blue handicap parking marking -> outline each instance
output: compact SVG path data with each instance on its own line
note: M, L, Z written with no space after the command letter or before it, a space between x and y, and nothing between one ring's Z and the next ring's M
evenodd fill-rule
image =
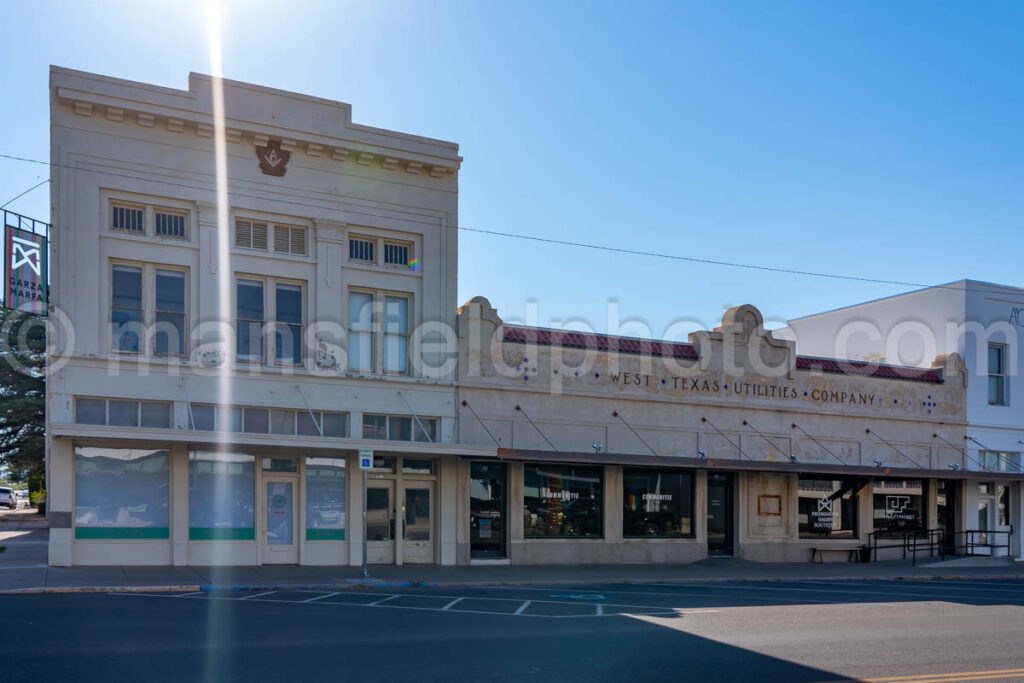
M595 594L552 594L548 597L559 599L586 600L606 600L605 595Z

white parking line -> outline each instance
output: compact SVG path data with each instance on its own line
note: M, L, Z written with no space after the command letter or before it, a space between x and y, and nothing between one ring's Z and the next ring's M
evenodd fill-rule
M464 600L497 603L508 603L509 599L468 596L454 598L450 596L413 596L418 597L447 597L453 599L442 607L425 607L397 604L385 604L392 600L413 594L368 594L372 596L383 595L381 599L368 603L327 602L323 599L344 593L344 591L320 594L308 599L299 601L282 600L264 597L277 591L241 597L226 595L216 595L201 591L193 593L174 595L154 593L111 593L107 595L140 597L171 598L205 594L207 600L224 601L242 601L279 604L283 603L328 605L354 607L378 607L386 609L399 609L421 611L487 615L494 616L516 616L540 618L567 619L590 618L635 614L646 616L677 616L718 612L718 609L686 609L667 606L611 605L622 609L642 610L633 612L607 612L602 604L596 604L594 614L530 614L525 611L534 603L544 605L580 605L576 603L526 600L513 613L506 610L489 611L485 609L460 609L453 606Z
M279 591L266 591L268 592L259 593L252 595L242 597L237 599L242 600L247 600L264 597L270 595L274 594Z
M401 596L394 594L380 600L373 602L367 604L367 606L377 606L394 599L395 599Z

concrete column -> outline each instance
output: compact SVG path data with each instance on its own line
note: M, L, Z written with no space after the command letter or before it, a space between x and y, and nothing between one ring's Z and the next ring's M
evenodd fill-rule
M508 555L512 563L516 563L521 557L522 546L524 541L524 511L523 507L524 491L524 468L522 462L510 462L508 468L508 479L507 483L508 493L507 507L509 517L508 521L509 533Z
M437 482L438 518L434 523L439 537L440 556L438 562L443 565L456 565L457 547L457 530L459 520L463 517L468 518L468 509L461 508L459 492L461 483L459 462L455 456L442 456L438 462L439 469Z
M170 450L170 539L172 547L172 565L177 566L188 565L189 508L188 471L189 471L188 452L186 444L174 444Z
M50 528L49 536L48 561L51 566L71 566L73 562L73 531L74 501L73 493L74 479L74 464L73 443L70 439L54 438L50 440L49 478L47 492L47 516Z
M346 536L349 548L349 565L354 566L361 566L363 559L362 551L363 529L363 522L362 513L364 504L363 491L363 472L359 469L358 456L354 454L348 454L345 471L353 474L347 478L348 496L348 510Z
M704 555L706 558L707 526L707 470L700 470L695 472L694 499L694 517L693 521L695 538L696 542L705 544L704 551Z
M605 470L603 495L604 499L603 512L604 518L603 523L605 541L620 543L623 539L623 468L619 466L606 466Z
M344 224L333 222L315 221L315 240L316 274L314 282L310 283L310 308L313 318L310 322L316 326L316 341L338 349L345 348L343 331L345 328L342 277L344 234ZM335 358L339 364L346 362L339 351Z

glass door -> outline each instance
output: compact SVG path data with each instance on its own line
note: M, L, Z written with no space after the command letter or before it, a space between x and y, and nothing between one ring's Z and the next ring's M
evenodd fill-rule
M470 492L470 557L476 559L502 559L507 557L505 524L506 512L506 491L507 469L505 463L471 463Z
M730 556L734 553L733 530L733 478L731 474L723 473L709 473L707 479L707 533L708 555Z
M429 564L434 562L432 526L433 482L421 482L404 484L402 507L403 531L402 558L404 563L417 564Z
M262 560L263 564L298 564L298 549L296 541L296 516L295 483L291 478L264 477L265 493L263 501L265 525L263 537Z
M367 496L367 562L371 564L393 564L395 560L395 524L394 483L390 481L372 481L368 483Z

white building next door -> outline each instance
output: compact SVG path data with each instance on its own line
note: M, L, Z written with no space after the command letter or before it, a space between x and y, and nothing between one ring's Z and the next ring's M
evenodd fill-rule
M434 562L432 528L434 499L432 482L405 482L403 489L402 511L403 527L403 538L402 549L403 561L410 564L421 563L430 564Z
M395 526L394 481L368 481L367 498L367 520L366 524L367 542L367 563L372 564L395 564Z
M296 539L296 525L297 519L295 494L296 490L295 479L286 477L264 477L265 494L261 502L264 511L263 518L265 522L262 551L262 563L267 564L298 564L298 545Z

